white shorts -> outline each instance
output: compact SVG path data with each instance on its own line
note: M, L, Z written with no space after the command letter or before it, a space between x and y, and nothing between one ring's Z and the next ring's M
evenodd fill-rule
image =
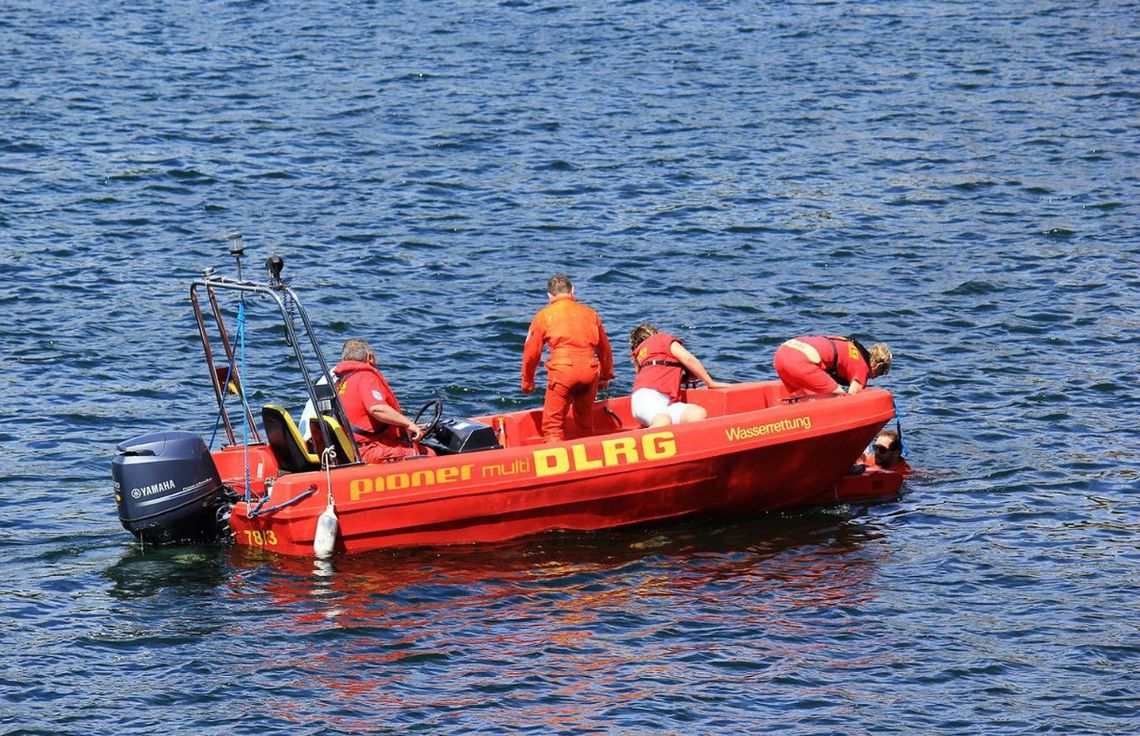
M655 416L666 412L671 418L673 423L680 423L682 413L691 405L683 402L669 403L669 397L661 392L646 387L635 391L631 397L631 414L644 426L649 426Z

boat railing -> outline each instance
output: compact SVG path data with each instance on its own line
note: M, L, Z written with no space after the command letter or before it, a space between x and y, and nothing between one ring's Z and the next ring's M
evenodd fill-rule
M318 385L308 367L306 353L310 352L319 364L321 375L332 376L331 370L320 348L312 324L300 299L281 277L284 262L279 256L272 256L265 262L270 278L264 283L243 280L241 270L241 258L245 254L240 235L230 236L230 252L237 261L237 279L216 275L213 268L204 269L202 277L191 284L190 295L203 348L222 422L230 445L238 444L233 425L225 400L227 392L235 388L240 398L246 422L257 445L262 443L246 394L243 375L237 375L239 362L218 301L218 291L236 292L239 296L238 320L239 338L243 337L246 297L253 296L270 299L276 305L284 327L285 342L296 358L309 399L320 414L335 418L340 427L351 426L335 393ZM204 289L208 299L215 329L227 362L225 366L217 365L207 322L200 300L199 289ZM334 446L336 440L325 422L318 423L323 447ZM359 451L352 433L345 432L354 457L359 457ZM295 325L298 317L301 323L301 330Z

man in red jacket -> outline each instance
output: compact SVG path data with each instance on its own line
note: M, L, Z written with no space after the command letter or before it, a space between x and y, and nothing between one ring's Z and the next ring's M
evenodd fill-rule
M335 387L359 448L361 457L366 463L380 463L418 454L417 449L407 443L406 439L417 440L422 434L422 429L403 414L398 401L381 372L377 369L374 351L365 340L349 339L344 344L341 362L332 370L336 377Z
M565 425L568 411L573 419L576 436L589 436L593 432L592 411L597 391L605 389L614 376L611 347L599 316L593 309L575 300L573 285L568 275L558 274L548 280L548 305L539 311L532 320L523 351L521 387L524 394L535 391L535 374L544 346L549 345L550 356L546 362L547 380L542 422L543 435L547 442L561 441L565 436Z

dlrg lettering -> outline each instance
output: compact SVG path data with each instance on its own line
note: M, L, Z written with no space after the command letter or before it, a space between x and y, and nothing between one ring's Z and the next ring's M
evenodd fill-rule
M617 465L664 459L678 454L674 432L657 432L643 435L640 439L633 437L620 437L603 440L599 445L574 444L569 447L553 447L533 450L535 476L539 477L577 471L598 469Z

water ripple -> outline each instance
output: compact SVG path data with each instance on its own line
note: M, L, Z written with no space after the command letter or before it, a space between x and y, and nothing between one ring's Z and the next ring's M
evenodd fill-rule
M1135 593L1140 466L1134 449L1137 223L1134 2L1023 5L827 3L700 5L654 0L592 5L545 3L239 3L129 8L16 0L0 20L0 153L0 359L5 370L3 547L8 656L0 670L1 723L28 733L409 731L450 733L747 732L779 728L798 733L1123 733L1136 731ZM407 407L441 394L453 416L537 406L517 390L521 344L553 271L572 273L580 296L600 311L618 353L617 392L633 381L622 352L630 327L648 318L681 335L717 377L771 379L773 347L793 334L848 334L892 344L896 366L881 383L894 391L915 474L897 504L537 539L509 545L378 554L314 564L231 549L138 550L116 520L107 464L117 441L164 428L212 433L216 417L187 300L187 282L208 265L230 274L225 234L243 231L256 279L269 252L280 253L331 358L348 335L370 338ZM273 321L253 315L247 333L251 395L298 410L303 400Z

